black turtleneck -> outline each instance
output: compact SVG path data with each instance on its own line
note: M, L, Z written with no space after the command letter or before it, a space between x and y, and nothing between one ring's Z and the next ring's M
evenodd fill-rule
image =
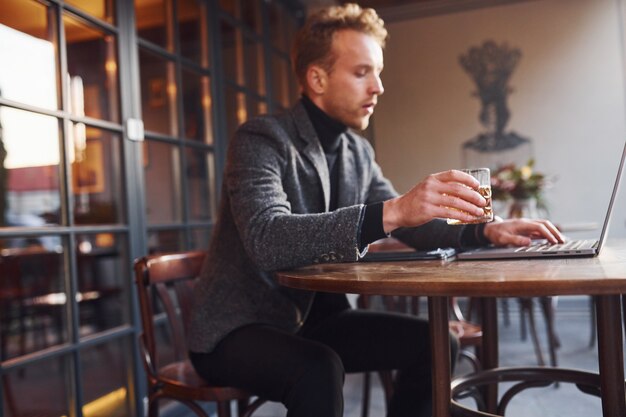
M329 171L331 188L330 205L329 210L333 210L337 209L337 201L339 176L338 165L335 163L340 152L341 138L343 133L347 132L347 126L331 117L318 107L306 96L306 95L302 95L302 102L317 134L325 154ZM366 205L359 235L359 246L361 250L368 244L376 240L386 237L383 227L382 217L383 213L383 202L378 202Z
M325 153L337 153L341 142L340 138L342 133L347 132L347 126L339 121L332 118L314 104L308 96L304 95L302 97L302 102L317 134Z

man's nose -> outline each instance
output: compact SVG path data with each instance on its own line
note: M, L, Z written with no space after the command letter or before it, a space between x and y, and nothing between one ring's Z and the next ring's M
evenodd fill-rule
M384 87L381 79L379 76L375 76L373 81L371 90L372 94L382 95L384 92Z

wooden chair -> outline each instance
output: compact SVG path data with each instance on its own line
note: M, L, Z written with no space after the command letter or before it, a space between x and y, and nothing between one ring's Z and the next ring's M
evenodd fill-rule
M459 356L468 360L476 372L482 368L476 352L482 346L482 328L478 325L470 322L466 320L455 298L451 298L451 318L449 325L451 332L457 336L460 345ZM419 297L413 296L380 296L382 303L382 310L386 311L397 312L419 316ZM385 402L388 407L393 391L393 373L389 371L378 371L383 389ZM369 413L371 377L370 373L366 373L364 378L362 408L362 417L368 417ZM357 300L357 307L367 309L372 308L371 302L373 297L362 294Z
M557 297L546 296L532 298L531 296L526 298L522 297L518 298L520 306L520 328L522 341L526 339L526 317L528 320L528 325L535 352L539 366L544 366L545 364L534 318L533 300L536 298L540 305L545 320L546 332L546 336L550 359L550 366L554 367L558 366L556 350L560 347L560 341L556 332L555 325L555 316Z
M148 417L158 417L158 400L166 398L181 402L190 408L198 416L209 417L197 402L215 402L217 406L217 416L222 417L231 417L230 405L232 401L237 401L239 417L248 417L265 401L258 398L250 404L253 394L237 388L212 386L206 383L195 371L188 358L186 343L186 325L189 321L192 294L196 279L200 272L205 256L204 252L182 252L178 253L146 256L136 260L134 264L136 284L138 291L143 329L140 339L140 348L148 383ZM171 337L174 361L161 365L158 361L163 355L159 352L155 334L155 319L156 307L160 307L166 317ZM160 300L160 306L155 304L156 300Z
M449 323L450 330L457 336L460 345L459 356L468 360L472 365L475 371L479 371L482 367L478 358L482 343L482 329L480 325L472 322L464 316L456 298L450 298L450 305L452 317Z
M63 339L63 311L65 300L61 286L63 270L63 253L51 251L37 245L24 248L3 249L0 254L0 360L5 360L13 356L21 356L47 347L52 343L60 343ZM10 349L13 335L17 336L17 351ZM32 343L29 343L28 337L32 337Z
M550 360L550 366L554 367L558 366L557 354L556 351L560 346L560 340L556 331L555 322L555 314L558 297L554 296L543 296L539 297L518 297L520 312L520 332L522 340L526 340L528 332L530 333L538 365L545 366L545 362L542 351L535 321L534 308L534 301L537 300L540 306L545 322L546 337ZM508 308L508 298L502 298L502 307L504 315L504 325L508 327L510 323ZM591 318L592 332L589 346L592 348L595 341L595 324L594 309L592 304L591 309Z

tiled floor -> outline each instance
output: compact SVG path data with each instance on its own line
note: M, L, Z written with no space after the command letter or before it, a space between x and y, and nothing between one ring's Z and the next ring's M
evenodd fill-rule
M560 297L557 309L556 324L562 346L557 353L560 367L597 371L597 349L588 347L591 333L588 297ZM588 417L601 416L601 404L598 398L582 394L572 384L560 384L557 388L553 387L528 390L516 396L507 409L507 417ZM530 338L522 342L520 336L519 317L516 300L509 300L511 323L508 327L504 326L501 319L499 330L500 342L499 347L501 365L520 366L536 364L536 358ZM362 375L354 374L347 377L344 391L345 399L345 410L344 417L359 417L361 413L361 401ZM385 411L381 389L377 383L377 378L373 378L376 384L373 388L370 417L384 417ZM285 409L279 404L269 404L264 406L255 413L255 417L281 417L286 415ZM546 357L544 322L537 307L536 321ZM469 365L461 363L457 371L460 373L469 371Z

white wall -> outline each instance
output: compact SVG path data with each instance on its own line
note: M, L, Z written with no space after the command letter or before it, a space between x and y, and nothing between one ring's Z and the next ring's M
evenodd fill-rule
M478 120L480 101L470 95L477 88L458 63L458 56L490 39L522 50L522 57L508 84L515 89L508 99L511 116L507 128L532 139L537 169L559 178L546 195L552 220L561 223L602 222L626 134L624 88L618 0L541 0L386 23L391 36L385 54L385 69L382 76L385 89L375 113L374 128L377 157L385 173L402 193L430 173L461 166L461 144L483 130ZM621 195L612 223L611 236L626 236L626 190Z

